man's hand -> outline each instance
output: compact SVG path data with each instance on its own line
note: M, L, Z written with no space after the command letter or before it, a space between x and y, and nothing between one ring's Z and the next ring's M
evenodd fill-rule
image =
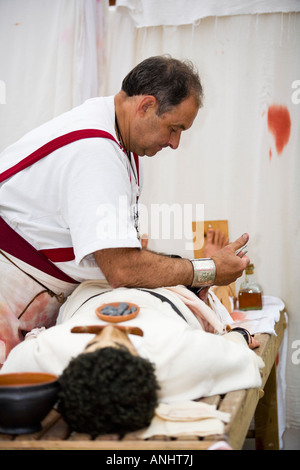
M236 251L241 248L247 243L249 239L249 235L245 233L235 241L229 244L217 252L211 257L215 263L216 267L216 276L214 284L219 286L223 285L227 285L233 282L242 275L244 270L250 262L250 259L242 253L236 256Z
M260 345L260 343L254 338L256 337L252 337L249 344L249 348L252 349L258 348Z

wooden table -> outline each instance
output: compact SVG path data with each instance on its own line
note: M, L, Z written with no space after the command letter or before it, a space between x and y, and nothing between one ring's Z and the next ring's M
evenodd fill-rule
M212 436L201 438L194 436L182 438L172 438L164 436L159 436L146 440L137 439L135 433L127 434L121 441L118 435L111 435L101 436L92 441L88 435L71 432L66 424L56 410L52 410L42 423L42 429L39 433L15 436L0 434L0 450L105 450L141 450L188 451L208 449L214 443L224 440L236 451L242 448L251 423L254 417L256 448L260 450L275 450L279 448L276 383L276 358L286 327L285 312L283 311L275 328L276 335L260 334L255 336L260 343L260 347L255 352L262 357L265 363L265 367L262 371L262 389L250 389L230 392L222 396L220 395L199 400L211 404L215 404L220 411L227 412L231 415L230 421L225 427L224 435Z

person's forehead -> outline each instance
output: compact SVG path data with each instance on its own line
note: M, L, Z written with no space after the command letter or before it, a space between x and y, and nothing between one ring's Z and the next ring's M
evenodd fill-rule
M179 129L184 130L188 129L192 124L194 120L197 115L199 108L196 103L195 98L191 96L180 103L179 105L175 106L168 112L161 117L171 124Z

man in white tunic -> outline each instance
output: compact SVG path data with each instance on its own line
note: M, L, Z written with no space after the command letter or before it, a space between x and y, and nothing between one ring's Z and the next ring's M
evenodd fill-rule
M63 375L61 381L64 392L61 409L66 419L76 431L94 434L105 432L124 432L148 425L156 405L155 397L158 383L158 401L162 403L178 403L206 396L225 393L232 390L258 387L262 384L259 368L263 366L261 359L249 348L245 339L239 332L226 332L226 324L203 302L183 286L175 288L141 289L118 288L104 292L98 281L87 281L76 289L61 309L57 325L44 331L31 332L24 341L12 350L3 366L2 373L29 371L46 372ZM120 323L109 323L113 317L107 316L107 323L97 316L96 310L109 303L133 303L140 309L136 317ZM144 369L134 356L139 356L154 366L155 377L149 369L143 382ZM124 346L128 354L124 365L122 355ZM127 329L128 336L118 329L119 327ZM118 349L120 356L113 354L109 351ZM256 344L253 338L249 344L252 349ZM72 378L72 391L67 383ZM76 327L81 333L71 332ZM107 356L101 356L105 348ZM149 406L152 411L149 415Z
M198 75L189 64L165 57L154 57L145 60L131 71L123 81L121 91L115 96L92 99L32 131L4 151L0 157L0 364L4 362L9 351L34 327L53 325L61 304L78 283L88 279L99 279L115 288L120 286L153 288L180 284L195 287L229 284L241 275L249 261L248 257L235 255L235 251L243 246L248 239L247 233L208 260L193 261L186 259L172 258L141 249L138 233L138 201L142 184L141 157L154 155L165 147L178 148L181 132L190 128L202 103L202 88Z

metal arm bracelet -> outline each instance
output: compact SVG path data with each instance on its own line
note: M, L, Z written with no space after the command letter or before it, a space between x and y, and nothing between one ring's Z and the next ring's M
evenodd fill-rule
M195 259L191 260L193 268L193 281L191 287L208 287L213 285L215 280L216 274L216 267L214 261L210 258L204 258L202 259Z

